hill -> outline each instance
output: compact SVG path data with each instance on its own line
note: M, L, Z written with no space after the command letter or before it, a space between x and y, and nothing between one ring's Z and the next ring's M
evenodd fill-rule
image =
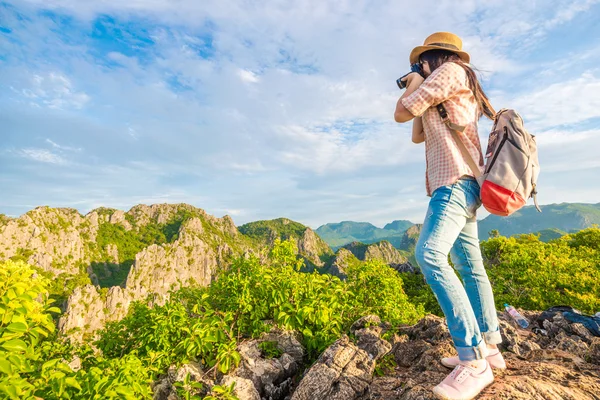
M600 204L570 203L562 203L541 206L543 213L538 213L534 206L526 206L509 217L502 217L491 215L479 221L479 240L488 240L490 231L497 230L501 236L510 236L531 233L540 234L540 240L546 242L560 237L567 233L576 232L590 227L596 224L600 226ZM374 243L385 240L391 243L395 248L410 252L420 231L412 222L404 220L397 220L385 225L383 229L366 222L345 221L338 223L328 223L321 226L315 231L334 251L347 244L354 242L360 242L366 244ZM410 240L405 234L408 230L410 234Z
M385 240L391 243L395 247L399 248L404 232L414 223L404 220L397 220L385 225L384 228L379 228L368 222L363 222L343 221L339 223L330 223L323 225L316 229L316 233L335 250L349 243L358 242L369 244Z
M332 259L333 252L327 243L320 238L312 229L300 223L284 218L277 218L279 219L257 221L245 224L238 228L241 233L253 239L261 246L272 246L276 239L286 240L291 239L295 241L298 247L299 255L303 257L309 270L315 267L322 267Z
M600 224L600 203L594 204L572 203L541 205L542 213L537 212L534 206L527 206L508 217L502 217L490 215L479 222L479 236L481 240L486 240L489 236L489 232L493 230L498 230L500 235L505 236L511 236L519 234L534 233L540 232L543 233L543 238L553 238L560 237L560 233L576 232L590 227L595 224ZM553 233L548 230L559 230Z

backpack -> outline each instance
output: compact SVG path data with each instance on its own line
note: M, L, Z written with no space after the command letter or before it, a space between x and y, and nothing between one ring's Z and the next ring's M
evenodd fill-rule
M436 106L444 123L448 126L456 143L480 185L480 195L482 203L486 210L492 214L502 216L508 216L523 207L529 198L533 198L536 209L541 212L537 202L537 196L536 184L540 170L535 137L527 132L523 125L523 119L512 109L503 109L496 113L485 156L486 161L483 175L459 136L466 127L452 123L442 103Z

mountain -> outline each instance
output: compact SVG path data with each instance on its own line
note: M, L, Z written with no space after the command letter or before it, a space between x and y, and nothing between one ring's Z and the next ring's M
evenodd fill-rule
M333 256L333 252L329 245L324 241L310 228L297 222L284 218L280 218L271 220L256 221L243 225L238 228L241 233L253 239L262 247L267 246L271 246L277 238L284 240L291 239L295 241L298 247L298 254L304 258L308 270L314 269L314 267L321 267L330 262Z
M385 225L383 229L385 230L389 230L399 232L403 232L407 230L409 228L414 225L412 222L405 220L396 220L392 222Z
M137 205L126 212L108 208L98 208L83 216L76 209L39 207L17 218L0 215L0 260L25 261L52 282L51 292L59 307L64 310L59 322L60 331L77 341L91 336L108 322L122 319L127 313L131 304L152 294L155 304L163 304L169 297L170 291L193 285L207 286L213 281L219 271L229 266L234 258L254 254L264 257L263 249L271 247L276 239L291 239L297 243L298 253L305 261L305 271L317 270L324 272L330 269L335 258L334 252L311 228L285 218L266 221L257 221L237 227L229 216L217 218L198 208L185 204L157 204L153 205ZM390 265L398 264L406 259L387 242L370 245L366 251L367 259L380 258Z
M159 304L168 297L168 291L195 284L208 286L220 268L226 267L234 257L258 251L257 242L239 232L230 217L217 218L198 208L184 204L158 204L153 206L137 205L127 212L105 208L96 209L84 216L75 209L39 207L17 218L0 218L0 260L8 259L25 261L51 280L58 305L66 309L59 322L59 329L75 339L81 339L91 334L109 321L119 320L126 314L131 303L152 294Z
M361 222L345 221L338 223L330 223L320 226L315 232L335 250L349 243L355 242L359 242L367 244L378 242L382 240L389 241L395 247L399 247L403 234L413 223L403 220L396 220L386 225L383 229L366 222Z
M479 236L481 240L485 240L489 238L489 232L493 230L498 230L500 235L505 236L510 236L518 234L533 233L542 233L541 238L547 239L560 237L559 233L565 233L577 231L587 228L595 224L600 224L600 203L595 204L573 203L560 203L541 206L542 213L539 213L534 206L527 206L508 217L502 217L490 215L479 222ZM553 234L550 230L556 230Z
M502 217L490 215L478 222L480 240L488 240L491 230L498 230L500 235L507 236L530 233L540 234L540 240L547 241L558 238L567 233L579 231L595 224L600 225L600 204L568 203L561 203L541 206L543 213L538 213L534 206L527 206L508 217ZM334 251L348 243L357 242L368 244L385 240L389 242L396 248L410 252L415 243L420 231L420 226L413 229L408 236L404 234L416 225L411 222L404 220L397 220L385 225L383 229L366 222L345 221L338 223L329 223L321 226L315 231Z
M275 238L296 240L299 254L309 267L321 267L333 257L333 251L310 228L284 218L271 221L260 221L237 228L230 217L217 218L198 208L185 204L137 205L126 212L107 208L96 208L84 216L74 209L39 207L17 218L0 216L0 261L8 259L28 263L53 282L52 291L59 307L65 310L59 322L59 330L77 340L87 337L107 322L121 319L127 314L130 304L151 294L158 304L168 299L169 291L192 285L207 286L213 281L219 270L230 265L233 258L253 253L260 254L262 249L273 244Z

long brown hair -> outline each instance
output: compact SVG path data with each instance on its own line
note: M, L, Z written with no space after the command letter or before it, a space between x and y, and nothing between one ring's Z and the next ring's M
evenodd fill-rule
M484 92L478 79L472 67L462 61L457 54L447 50L430 50L420 54L420 62L426 61L430 67L430 71L432 72L446 62L452 62L458 64L465 70L468 80L468 85L474 96L479 107L480 115L484 115L493 120L495 116L495 111L491 105L488 98Z

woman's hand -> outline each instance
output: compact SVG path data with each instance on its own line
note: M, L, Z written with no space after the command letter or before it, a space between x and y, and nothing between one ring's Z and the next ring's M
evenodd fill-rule
M413 85L414 84L417 88L424 80L424 79L421 75L416 72L412 72L402 79L402 81L406 82L406 86L407 88Z
M402 79L402 81L406 81L407 84L406 89L398 101L396 105L396 109L394 115L395 121L401 123L409 121L415 117L407 110L401 102L402 98L409 96L413 92L423 83L424 79L422 76L415 72L412 72Z

